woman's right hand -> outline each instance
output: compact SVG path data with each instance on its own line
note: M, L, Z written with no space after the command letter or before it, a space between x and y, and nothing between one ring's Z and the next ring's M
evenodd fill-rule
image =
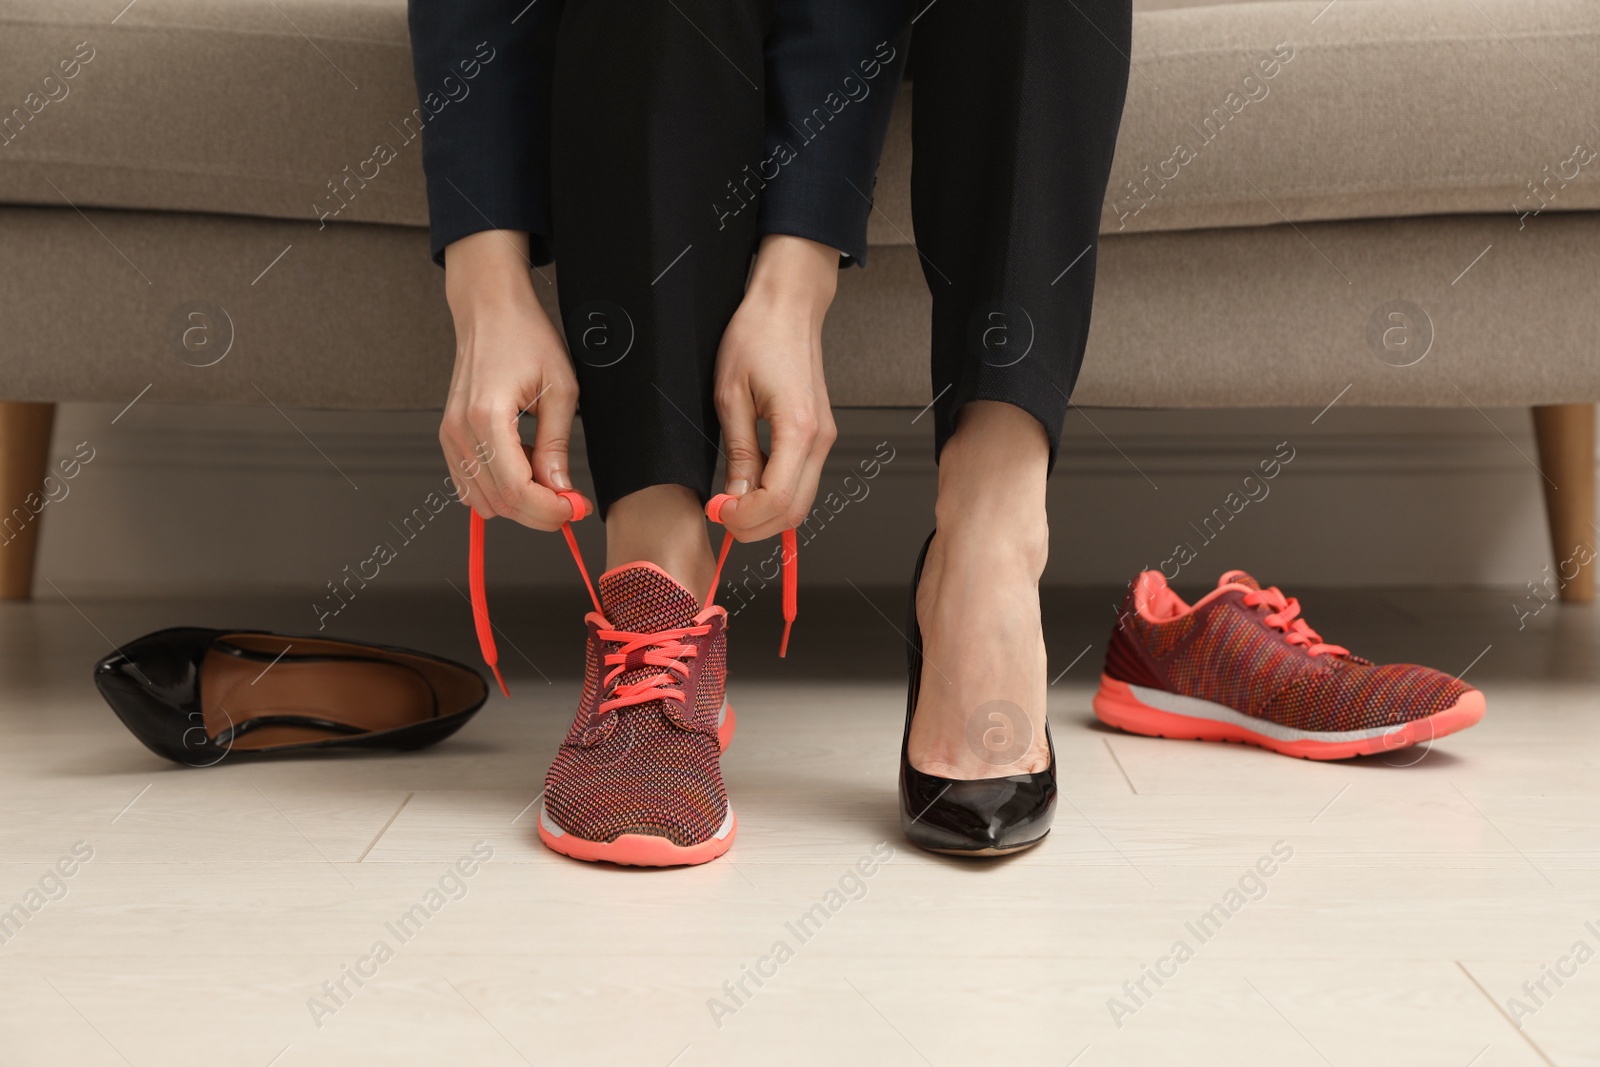
M446 291L455 326L457 352L439 437L458 499L485 518L503 516L538 530L555 530L572 517L572 508L556 491L572 489L568 453L578 394L577 382L564 341L534 294L530 273L526 232L482 231L450 244L446 250ZM526 451L518 433L518 419L523 412L538 416L533 448Z

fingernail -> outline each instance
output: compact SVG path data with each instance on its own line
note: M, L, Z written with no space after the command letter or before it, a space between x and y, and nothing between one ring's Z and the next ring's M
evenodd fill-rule
M556 489L565 491L572 489L572 483L566 470L558 468L551 471L550 475L551 481Z
M728 482L726 489L728 495L739 497L745 495L749 490L749 484L746 479L740 478Z

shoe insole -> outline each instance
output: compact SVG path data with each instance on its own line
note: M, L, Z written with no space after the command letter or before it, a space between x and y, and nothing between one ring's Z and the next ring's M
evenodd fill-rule
M434 718L438 713L433 689L422 675L410 667L374 659L295 659L295 650L272 664L211 649L203 662L200 687L203 722L208 737L215 739L231 730L231 747L250 750L328 740L360 733L391 729ZM279 718L301 720L296 722L254 722Z

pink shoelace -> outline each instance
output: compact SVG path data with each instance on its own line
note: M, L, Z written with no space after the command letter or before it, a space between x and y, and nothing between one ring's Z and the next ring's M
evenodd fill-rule
M712 630L708 624L666 630L648 634L604 629L598 631L598 637L604 642L621 644L621 648L605 655L604 664L610 668L601 685L611 696L599 704L597 711L603 713L660 699L670 699L684 705L688 698L683 686L690 669L682 660L697 656L697 646L683 642L683 637L703 636ZM614 684L617 678L627 671L651 666L665 668L663 672L630 683Z
M661 666L665 671L638 681L617 686L611 697L599 706L600 712L661 699L687 700L680 684L690 672L681 659L695 654L694 646L683 643L683 638L709 633L709 626L692 626L645 634L616 630L599 630L600 640L623 645L618 651L606 654L605 665L611 668L604 681L608 687L625 671L647 666ZM469 590L480 651L505 696L510 693L498 665L498 653L487 605L484 577L484 520L475 510L471 514L469 532ZM778 655L784 658L797 609L797 539L793 529L781 532L782 607L785 624ZM571 525L589 514L588 503L580 493L571 490L558 493L571 507L573 516L560 527L598 615L606 615L578 547ZM712 606L722 570L735 537L726 530L704 607ZM705 506L709 520L720 523L722 506L734 497L718 493Z
M1286 598L1278 587L1274 586L1266 589L1251 591L1243 598L1244 605L1253 607L1264 604L1277 610L1263 618L1264 623L1285 633L1289 644L1305 647L1308 655L1315 657L1327 653L1342 656L1350 656L1349 650L1341 646L1324 643L1318 634L1300 616L1300 606L1296 598Z

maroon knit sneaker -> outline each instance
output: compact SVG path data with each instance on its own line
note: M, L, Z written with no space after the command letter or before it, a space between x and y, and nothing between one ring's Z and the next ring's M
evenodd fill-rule
M640 866L667 866L708 862L728 850L737 827L720 772L721 729L731 733L732 718L725 701L726 611L715 604L699 612L696 596L652 563L634 563L602 574L597 584L604 614L589 612L585 683L576 718L547 776L538 834L547 847L577 859Z
M1112 635L1094 709L1100 720L1133 733L1187 739L1239 741L1289 755L1326 760L1381 753L1441 737L1477 723L1486 712L1483 693L1440 671L1410 664L1379 665L1326 642L1299 617L1299 602L1237 570L1223 574L1216 588L1191 607L1175 594L1158 571L1143 571L1129 594Z
M579 859L642 866L696 865L718 857L731 845L737 825L721 777L719 757L731 739L736 719L725 699L727 612L712 603L734 537L725 531L704 609L697 610L697 598L653 563L638 562L603 573L595 591L571 526L591 512L583 495L570 490L557 493L568 501L573 517L560 528L596 610L586 616L588 632L585 685L576 718L547 777L539 823L540 840L554 850ZM510 696L500 671L484 581L484 519L474 510L469 525L469 596L480 649L503 692ZM784 627L779 654L784 656L797 610L797 540L793 529L781 533ZM730 495L718 494L706 505L707 518L716 523Z

